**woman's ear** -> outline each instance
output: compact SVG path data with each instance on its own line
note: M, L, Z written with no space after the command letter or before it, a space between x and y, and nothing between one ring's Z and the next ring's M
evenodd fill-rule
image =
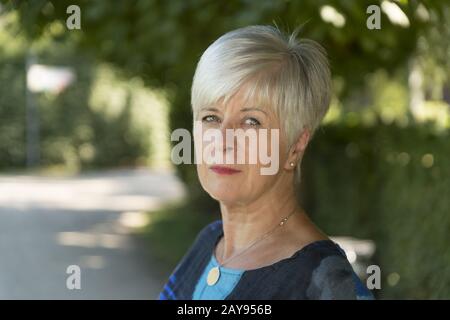
M287 170L295 170L295 169L300 161L301 162L303 156L310 139L310 131L308 128L304 127L303 131L301 133L298 137L297 139L292 145L289 151L286 163L285 162L284 168Z

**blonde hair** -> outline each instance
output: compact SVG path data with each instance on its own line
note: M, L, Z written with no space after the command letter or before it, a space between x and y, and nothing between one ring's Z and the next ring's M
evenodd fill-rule
M289 35L285 34L275 27L271 26L256 25L237 29L229 32L219 38L208 47L199 60L195 73L191 90L191 104L195 119L201 107L213 105L222 99L225 104L235 93L245 85L244 99L255 103L272 107L280 120L280 124L287 138L289 147L295 142L304 128L309 128L311 138L328 110L331 96L331 76L325 50L317 42L306 39L297 39L299 28ZM298 181L300 178L300 162L297 167Z

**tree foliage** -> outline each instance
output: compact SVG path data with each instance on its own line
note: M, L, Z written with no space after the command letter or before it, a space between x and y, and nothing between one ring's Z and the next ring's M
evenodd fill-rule
M369 30L366 26L368 5L376 4L381 7L381 1L315 0L296 1L292 0L261 0L257 1L245 0L214 1L202 0L170 1L157 0L95 1L80 0L75 2L81 9L81 30L67 30L65 23L68 16L65 9L75 1L69 0L50 1L7 1L3 8L7 10L17 10L22 28L31 44L44 35L49 35L61 42L72 41L82 50L88 50L101 60L114 64L127 76L139 76L145 80L146 85L166 89L171 93L170 123L172 128L191 128L190 97L190 86L197 61L209 44L226 32L239 27L254 24L275 24L285 31L291 31L296 27L302 25L301 37L307 37L322 43L329 55L333 75L343 80L343 86L338 94L344 96L364 84L364 77L369 73L380 68L390 72L406 67L408 59L417 52L417 43L419 38L444 23L449 10L443 1L412 1L404 0L396 2L409 20L409 27L396 24L381 10L381 30ZM322 6L332 7L345 17L345 24L339 28L321 17ZM444 55L443 62L448 52L444 47L442 51ZM435 41L434 45L439 45L439 41ZM428 16L424 17L424 9Z

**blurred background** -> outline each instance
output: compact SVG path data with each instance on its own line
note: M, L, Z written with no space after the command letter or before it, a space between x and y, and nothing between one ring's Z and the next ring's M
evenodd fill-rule
M167 278L203 226L220 217L217 204L200 188L194 165L172 166L170 134L176 128L191 128L190 85L198 59L211 42L227 31L252 24L274 24L287 32L304 23L301 36L319 41L328 51L333 75L334 94L330 110L310 146L303 163L303 180L299 199L316 224L342 244L359 275L366 278L366 265L377 264L381 270L381 289L373 292L380 299L449 299L450 294L450 5L448 1L281 0L177 1L138 0L122 1L1 1L0 6L0 299L26 298L87 299L120 298L155 299ZM68 265L79 265L81 270L81 290L67 290ZM376 5L380 15L380 29L368 29L367 21L375 11L368 12L369 5ZM80 13L79 26L73 15L77 11L70 5L77 5Z

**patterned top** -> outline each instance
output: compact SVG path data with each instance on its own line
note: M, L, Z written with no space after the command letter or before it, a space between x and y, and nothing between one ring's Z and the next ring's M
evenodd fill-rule
M221 276L214 286L208 286L205 280L210 267L217 264L213 254L215 246L223 234L222 221L218 220L203 228L188 251L177 266L168 280L159 296L160 300L222 299L227 300L238 300L242 299L255 300L344 299L373 299L373 296L355 274L343 251L337 244L330 240L321 240L310 243L296 252L290 257L279 261L271 265L251 270L244 270L230 269L221 267Z

